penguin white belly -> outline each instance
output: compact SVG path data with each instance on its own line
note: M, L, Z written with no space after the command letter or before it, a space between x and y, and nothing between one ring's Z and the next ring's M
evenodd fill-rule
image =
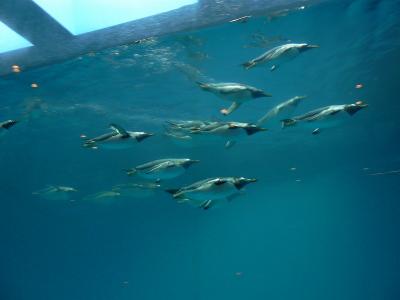
M103 148L108 149L126 149L132 147L136 142L137 141L131 138L125 138L113 137L109 139L104 141L98 142L96 143Z
M218 199L225 198L236 193L237 193L237 191L236 187L231 184L222 184L218 186L214 185L211 187L200 189L195 190L187 193L185 193L185 196L190 199L197 200L213 200Z
M279 55L270 61L274 64L281 64L286 63L292 60L297 56L298 56L300 52L299 51L297 48L293 48Z
M217 133L218 136L224 138L224 139L229 138L229 139L233 138L237 138L245 135L244 130L240 129L229 129Z
M162 179L160 180L167 179L171 179L179 176L185 173L185 168L184 168L180 166L173 166L175 167L168 168L164 168L148 173L140 171L138 173L140 177L147 179Z
M314 121L304 121L302 122L305 127L310 129L321 128L331 128L339 125L349 119L351 117L345 112L340 112L337 114L333 115L329 115L318 120Z
M205 133L206 135L210 135L222 138L232 138L241 136L244 132L245 131L239 128L233 129L231 129L227 126L222 126L222 127L214 129L214 130Z
M246 90L236 91L238 92L225 93L219 92L216 94L224 100L231 102L235 101L241 103L242 103L252 98L252 95L250 91Z

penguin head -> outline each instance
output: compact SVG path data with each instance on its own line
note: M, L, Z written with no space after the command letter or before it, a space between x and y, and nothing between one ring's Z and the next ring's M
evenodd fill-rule
M247 135L252 135L261 131L267 131L268 129L257 126L258 125L249 124L248 126L244 127L245 132L246 130Z
M368 106L368 104L367 104L362 101L358 101L353 104L350 104L345 107L345 111L351 116L358 112L360 110Z
M254 90L252 91L251 92L252 98L258 98L267 97L271 97L272 95L265 92L261 90Z
M18 123L18 121L14 120L8 120L2 123L1 124L1 128L8 129L12 127Z
M237 189L240 190L246 186L247 184L252 183L257 181L257 179L253 178L237 177L238 178L234 178L234 184Z
M200 162L200 160L186 159L187 160L183 161L182 166L186 169L188 168L193 164Z
M140 134L135 137L138 142L140 142L149 137L153 136L155 134L151 133L141 132Z
M318 48L321 46L317 45L307 44L302 44L300 48L299 46L299 50L302 52L312 49Z

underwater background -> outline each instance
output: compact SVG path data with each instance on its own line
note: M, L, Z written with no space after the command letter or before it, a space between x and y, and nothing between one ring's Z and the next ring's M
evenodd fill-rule
M0 300L202 299L400 299L399 186L400 170L400 103L398 98L400 71L400 1L359 0L355 1L334 1L291 12L287 15L251 18L247 23L229 23L152 39L82 56L68 61L0 77L0 121L19 117L22 121L0 137ZM281 129L278 119L264 125L270 130L240 140L230 149L224 148L224 141L213 141L191 145L180 145L163 135L163 126L167 120L224 120L255 122L274 106L296 95L308 95L295 111L300 114L325 105L351 103L361 99L370 106L338 126L312 136L309 129L295 128ZM213 176L242 176L259 179L257 183L248 186L244 195L227 204L206 211L177 202L161 189L149 197L115 197L111 199L88 200L87 195L109 190L115 185L135 181L121 170L152 160L170 157L188 157L201 160L182 176L165 183L171 189ZM227 103L197 88L196 82L241 82L263 89L274 96L252 101L225 118L218 112ZM153 132L157 135L127 150L87 149L82 147L81 135L94 136L107 132L109 123L116 123L130 130ZM291 41L318 44L320 48L302 54L271 72L266 68L243 69L240 64L275 46ZM72 186L78 190L70 199L49 200L32 194L48 185Z

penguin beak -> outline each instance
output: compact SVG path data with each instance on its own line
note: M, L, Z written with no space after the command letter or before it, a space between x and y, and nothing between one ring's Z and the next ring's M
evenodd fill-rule
M245 179L247 183L251 183L259 181L255 178L249 178L251 179L247 178Z
M144 139L155 135L152 133L144 133L142 136L143 140Z
M235 185L239 190L243 188L248 184L250 183L257 182L257 179L253 178L239 178L237 182L236 184L235 182Z
M354 104L357 105L359 107L366 108L364 107L368 107L368 104L367 104L362 101L358 101Z
M272 97L272 95L263 91L259 90L260 91L254 91L252 94L253 97L256 98L268 97Z
M193 164L200 162L200 160L193 160L191 159L189 160L184 163L184 167L186 168L192 165Z

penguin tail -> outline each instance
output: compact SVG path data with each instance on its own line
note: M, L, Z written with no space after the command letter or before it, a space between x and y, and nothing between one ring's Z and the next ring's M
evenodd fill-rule
M180 190L178 189L166 189L165 191L170 194L173 195L174 195Z
M288 127L293 126L295 125L297 121L293 119L285 119L281 120L282 124L282 128L284 128Z
M243 63L240 65L245 68L247 70L255 66L255 63L250 61Z
M175 128L179 128L179 126L176 122L168 120L164 122L167 123L163 125L168 129L171 127Z
M207 84L202 82L197 81L195 82L200 88L205 89L207 89L208 85Z
M132 176L136 174L137 172L138 171L134 168L130 169L123 169L124 173L125 171L128 176Z

